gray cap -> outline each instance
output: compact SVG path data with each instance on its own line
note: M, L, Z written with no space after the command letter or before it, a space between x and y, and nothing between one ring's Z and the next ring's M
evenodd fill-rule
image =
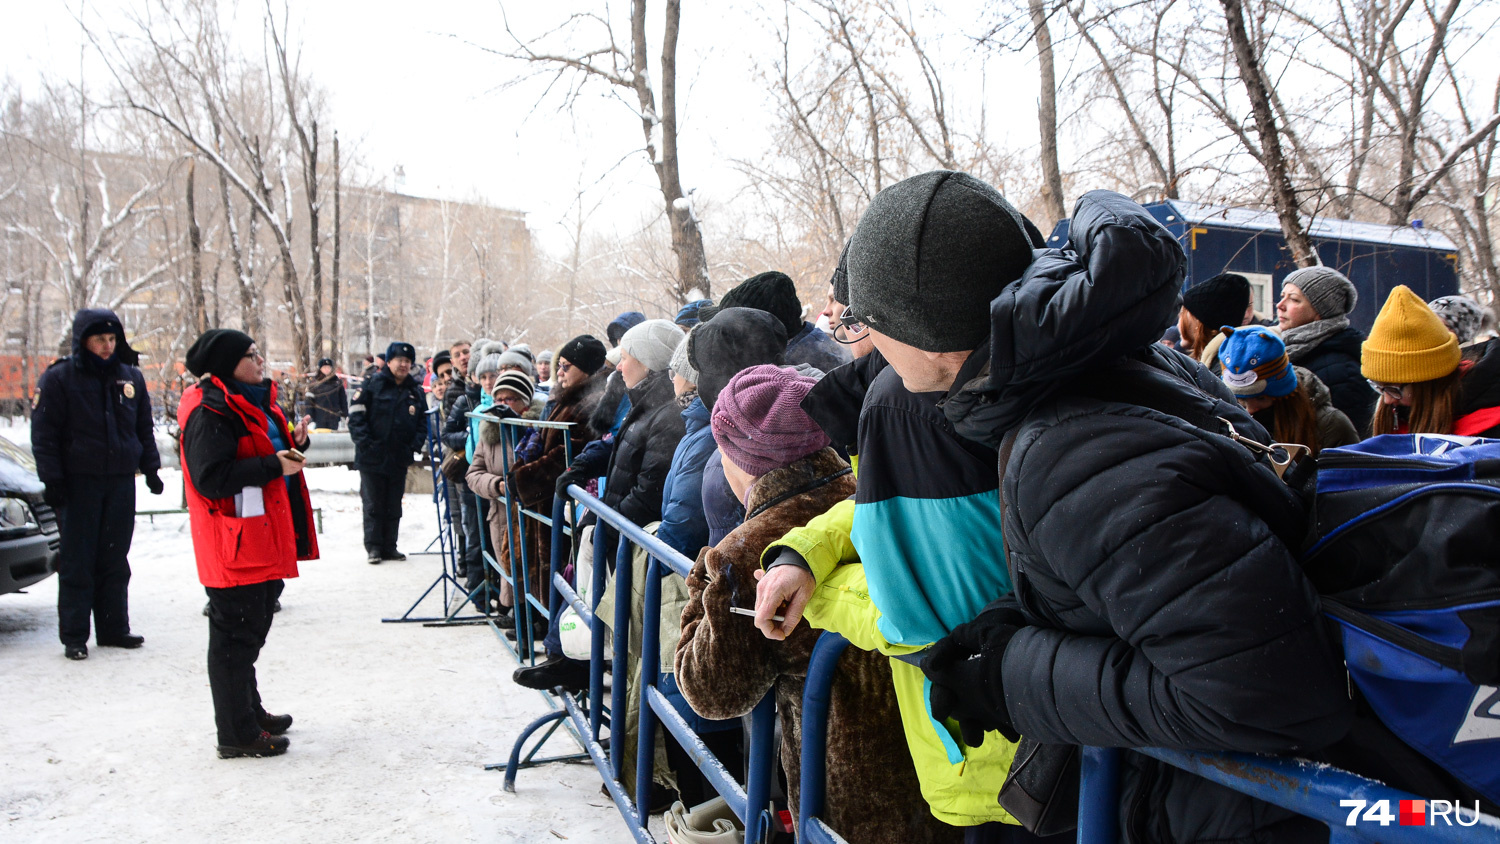
M1334 269L1322 265L1298 269L1289 274L1283 281L1283 285L1290 284L1299 288L1320 319L1331 319L1346 315L1354 310L1357 303L1357 290L1346 276Z
M649 371L661 371L667 369L672 357L683 337L683 331L671 321L663 319L652 319L639 323L624 333L620 340L618 348L642 363Z
M848 302L854 316L871 328L895 340L929 352L969 351L980 346L990 333L989 304L1009 284L1019 279L1031 262L1034 248L1040 248L1040 236L1032 225L991 186L967 174L953 171L934 171L903 180L877 194L862 217L847 247Z
M689 356L689 340L692 330L682 340L673 354L669 363L669 369L689 382L696 385L699 377L696 369L692 366Z
M525 354L516 351L515 346L511 348L498 356L496 368L515 368L525 373L535 381L536 375L534 364Z

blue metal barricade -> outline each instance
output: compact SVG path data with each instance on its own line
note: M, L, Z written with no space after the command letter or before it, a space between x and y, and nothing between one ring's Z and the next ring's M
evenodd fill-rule
M485 589L496 576L511 586L513 595L520 596L513 607L516 641L513 648L493 619L489 622L503 644L524 664L535 665L534 622L551 616L551 589L544 588L545 595L532 595L528 573L532 568L551 561L531 560L530 541L535 531L545 529L552 535L554 549L560 547L557 538L558 532L554 517L526 509L523 502L516 501L513 508L509 492L500 498L481 504L480 544L482 561L490 575L479 589ZM509 477L515 450L523 430L559 429L569 433L576 423L511 418L500 419L488 413L475 411L467 414L470 419L500 423L503 440L503 475ZM504 507L510 573L499 561L490 538L487 523L487 511L490 506ZM570 465L573 459L572 436L564 436L565 465ZM562 536L571 536L571 519L560 525Z
M539 717L519 736L506 769L506 789L513 792L521 747L533 733L561 719L569 719L579 733L586 735L586 751L604 778L605 786L637 842L654 842L644 807L649 804L654 764L655 731L658 723L673 735L746 828L746 842L767 842L773 830L770 793L776 762L774 694L768 693L751 714L749 770L744 789L702 742L656 686L659 679L661 577L687 576L693 563L578 486L570 486L567 493L597 518L601 529L607 525L619 534L614 573L616 593L612 639L613 659L610 707L603 708L603 655L606 627L595 613L606 581L605 541L596 533L592 593L586 605L562 574L560 543L554 542L551 571L556 605L565 600L592 630L589 691L585 704L568 694L558 694L565 710ZM635 773L637 795L629 795L622 784L624 764L624 732L612 729L608 749L601 743L601 728L626 712L634 554L636 545L645 550L649 560L642 611L641 689ZM553 527L557 530L563 504L560 500L554 504Z
M1115 844L1119 839L1118 797L1123 754L1138 752L1219 783L1224 786L1325 823L1330 827L1330 844L1361 842L1459 842L1500 841L1500 820L1477 820L1471 810L1454 811L1452 823L1418 825L1401 825L1397 814L1402 801L1422 799L1340 769L1302 760L1237 753L1184 752L1149 748L1136 751L1088 747L1082 751L1078 844ZM802 729L802 788L798 822L799 840L804 844L844 841L818 817L825 811L826 779L826 735L830 691L837 662L849 643L838 633L823 632L813 650L804 691ZM1359 810L1381 803L1391 811L1384 823L1363 819Z
M465 593L465 588L457 576L457 543L452 531L451 512L451 488L440 470L442 460L441 443L441 407L436 406L426 411L427 435L426 445L433 485L433 499L438 522L437 535L424 551L416 552L413 556L434 554L440 557L441 571L436 579L400 617L381 619L385 623L421 623L425 626L442 626L477 623L477 617L460 617L457 611L449 611L452 598ZM433 617L416 617L411 614L441 585L441 594L444 615ZM431 551L433 544L438 545L438 551Z

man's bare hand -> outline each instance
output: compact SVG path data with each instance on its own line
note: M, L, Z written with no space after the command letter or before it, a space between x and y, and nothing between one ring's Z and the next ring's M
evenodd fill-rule
M799 566L781 565L768 571L755 571L758 582L756 590L755 625L767 638L777 641L785 640L799 622L806 606L813 594L816 583L811 573ZM779 625L771 617L780 614L785 619Z

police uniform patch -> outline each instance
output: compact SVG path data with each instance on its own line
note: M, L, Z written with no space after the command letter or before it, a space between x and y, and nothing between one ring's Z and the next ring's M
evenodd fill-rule
M133 383L127 383L123 387L123 394L126 399L135 398L135 389Z

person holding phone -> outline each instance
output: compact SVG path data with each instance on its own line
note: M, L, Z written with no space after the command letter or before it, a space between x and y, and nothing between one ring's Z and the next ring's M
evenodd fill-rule
M271 625L274 609L286 579L298 576L297 562L319 557L309 493L302 471L309 419L305 417L292 427L277 404L276 385L264 375L264 360L251 337L233 329L213 329L201 335L187 352L187 368L202 380L185 391L178 410L181 462L199 576L209 599L208 670L221 758L276 756L287 751L291 715L270 715L261 703L254 666Z

